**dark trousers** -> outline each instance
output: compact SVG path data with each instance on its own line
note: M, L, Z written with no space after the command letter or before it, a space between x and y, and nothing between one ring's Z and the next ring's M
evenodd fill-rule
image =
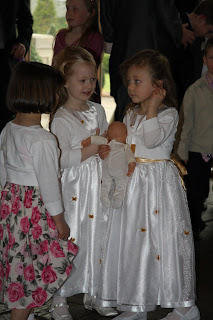
M126 107L131 101L130 96L129 98L128 93L126 88L122 83L117 90L116 94L114 97L116 104L116 106L114 118L115 121L119 121L122 122L125 114Z
M11 66L10 62L9 55L6 51L1 49L0 52L0 133L8 121L12 120L14 118L14 114L7 109L6 102L6 97L8 84L10 79L11 71L12 66Z
M187 165L188 176L187 174L186 179L187 194L188 204L191 217L193 232L199 232L204 228L205 224L201 217L203 209L203 204L204 200L208 197L209 189L209 180L211 172L211 161L205 162L202 157L201 153L193 152L189 152L189 157Z

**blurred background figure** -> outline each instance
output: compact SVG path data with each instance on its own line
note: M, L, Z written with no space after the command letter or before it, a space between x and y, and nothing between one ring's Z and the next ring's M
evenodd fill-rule
M180 45L182 37L182 25L179 13L175 6L175 1L156 0L146 0L148 1L134 0L130 1L124 0L101 0L100 5L100 17L103 36L105 41L109 43L113 43L109 65L109 69L111 86L111 94L114 98L116 103L115 120L122 121L125 108L127 104L130 100L128 96L127 91L123 84L119 74L119 65L124 61L140 50L149 48L158 49L169 57L173 55L175 48Z
M33 19L30 11L29 4L29 0L1 0L0 3L0 71L1 69L0 78L0 132L9 120L10 121L13 117L13 115L6 107L6 93L8 84L10 77L11 71L15 64L19 61L23 60L29 48L32 34Z

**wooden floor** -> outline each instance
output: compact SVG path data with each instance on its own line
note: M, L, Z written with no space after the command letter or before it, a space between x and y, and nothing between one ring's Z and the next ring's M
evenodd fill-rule
M197 304L200 310L201 314L201 320L213 320L213 190L209 196L207 204L208 204L207 210L203 214L203 220L207 222L207 226L201 235L201 240L195 243L196 253L197 288ZM96 311L90 311L85 309L83 305L83 294L77 295L69 299L68 303L69 303L71 313L73 317L73 320L98 320L113 319L110 317L103 317L99 315ZM36 320L42 320L51 319L49 311L51 301L41 308L36 309ZM162 319L171 310L165 309L157 308L155 312L150 312L148 315L148 320L155 320ZM9 310L5 310L3 306L0 303L0 320L9 320L10 318ZM212 190L212 184L211 187Z

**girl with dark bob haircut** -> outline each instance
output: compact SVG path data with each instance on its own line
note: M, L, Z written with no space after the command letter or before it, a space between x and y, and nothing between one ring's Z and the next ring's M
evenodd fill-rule
M8 109L15 113L21 112L24 113L51 113L53 110L53 106L56 106L56 94L59 90L65 83L63 77L59 71L47 65L41 63L33 62L21 62L17 64L13 70L10 82L8 87L7 98L7 105Z
M8 90L8 107L17 114L14 119L6 124L0 135L0 185L1 189L0 206L0 300L6 308L11 310L10 320L26 320L33 319L34 308L40 307L47 302L66 280L72 268L72 261L78 250L77 246L68 240L70 233L70 229L64 218L62 198L61 194L59 161L60 153L55 136L41 126L41 114L53 112L60 97L58 93L64 82L63 77L60 73L49 66L34 62L20 62L13 71Z

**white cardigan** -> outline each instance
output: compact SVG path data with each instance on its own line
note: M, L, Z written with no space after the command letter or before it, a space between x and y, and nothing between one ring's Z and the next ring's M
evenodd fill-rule
M38 125L28 127L22 126L9 122L3 130L0 137L0 146L1 150L0 155L0 179L1 185L3 188L6 182L27 186L39 186L44 204L47 209L52 216L59 214L63 211L63 205L62 207L59 179L60 175L59 170L59 151L55 137L50 133Z

